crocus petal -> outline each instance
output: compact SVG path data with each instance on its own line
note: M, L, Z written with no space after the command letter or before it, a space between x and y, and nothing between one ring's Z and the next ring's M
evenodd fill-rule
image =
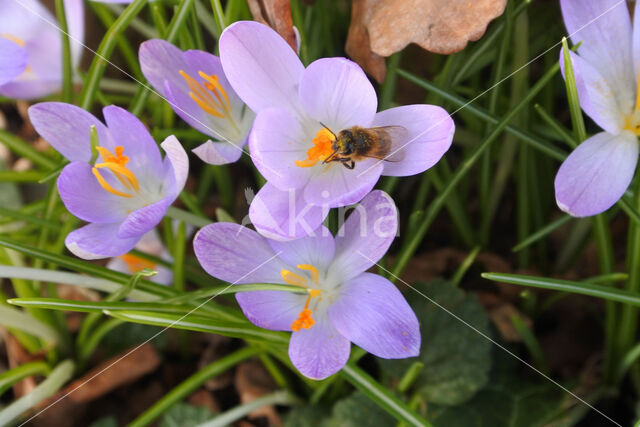
M607 82L597 69L592 66L581 57L573 52L569 52L574 73L576 86L580 105L584 112L596 122L601 128L610 133L618 134L624 126L624 116L628 113L621 111L611 88ZM561 50L559 61L563 77L565 77L564 55Z
M60 196L67 209L74 215L87 222L108 223L119 222L125 219L127 215L128 203L127 199L108 192L102 188L93 174L91 165L84 162L72 162L63 169L57 181Z
M330 231L326 227L322 226L309 235L295 240L282 242L270 240L269 243L276 252L280 253L280 258L288 264L294 266L301 264L312 265L320 271L326 271L334 257L335 251L335 244L334 239Z
M252 291L237 293L236 298L245 316L255 325L266 329L284 331L290 331L292 323L296 320L305 303L306 296L289 292L271 291Z
M84 259L98 259L123 255L132 249L140 237L122 239L116 236L120 223L102 224L93 223L85 226L70 233L66 238L65 243L68 249L77 256Z
M193 243L196 256L202 266L210 275L233 284L254 283L282 283L281 270L290 268L278 258L278 254L271 248L264 238L254 231L245 227L232 223L215 223L202 228L196 235Z
M347 362L350 352L350 342L335 329L325 315L315 317L315 324L309 329L302 329L292 333L289 348L289 357L294 366L304 375L312 379L321 380L339 371Z
M241 21L233 24L225 29L219 40L220 56L226 77L242 100L256 113L265 108L273 107L286 108L296 112L301 112L298 96L298 86L304 67L294 51L277 33L267 26L256 22L248 21Z
M622 195L629 185L635 170L638 157L638 142L636 136L630 132L626 131L618 135L612 135L605 132L597 134L580 144L567 158L560 167L555 179L556 200L559 208L576 217L583 217L598 214L610 208Z
M79 63L82 55L84 39L84 26L85 22L84 15L84 0L64 0L65 12L67 23L70 42L72 62L75 68Z
M209 75L216 75L219 83L226 93L232 108L242 106L242 102L227 79L224 73L220 58L210 53L200 50L188 50L184 52L183 56L190 69L194 74L194 79L197 75L197 73L201 71Z
M300 238L314 232L324 220L328 213L329 208L317 206L312 206L305 201L303 192L299 190L280 190L271 184L267 182L254 197L249 209L249 216L252 224L262 235L275 240L287 240Z
M299 91L300 101L307 114L317 121L333 128L334 132L356 125L369 127L375 115L377 107L377 98L375 90L363 71L357 64L344 58L324 58L315 61L308 66L301 77Z
M164 160L163 167L167 178L166 187L167 195L172 202L175 200L184 187L187 179L189 166L188 156L184 149L175 136L169 135L161 144L162 149L166 152L166 156Z
M147 129L138 118L126 110L120 107L112 105L104 108L103 113L105 121L113 139L113 145L124 146L124 153L129 159L127 166L135 172L142 171L158 176L162 170L162 160L159 148ZM113 148L104 145L107 148Z
M336 248L334 260L330 268L329 275L338 278L343 281L354 278L374 265L387 251L395 237L398 225L397 220L397 209L391 197L383 191L377 190L369 194L354 210L340 229L335 238Z
M11 0L0 0L0 10L2 10L2 14L0 14L0 26L3 34L7 34L25 41L29 39L40 32L50 31L51 26L45 22L47 21L55 23L56 19L42 3L37 0L23 0L19 1Z
M230 143L220 142L216 142L209 140L192 150L193 153L197 155L200 159L206 163L214 165L222 165L236 162L241 156L243 152L242 148L239 147Z
M165 198L159 201L131 212L122 223L118 230L118 238L129 238L134 237L139 238L152 229L160 222L166 213L168 207L174 200L166 196Z
M418 319L398 289L388 280L376 274L364 273L355 278L343 283L339 297L329 308L329 319L340 334L365 350L379 357L390 359L411 357L419 355L421 338Z
M27 65L28 54L26 50L12 41L0 37L0 85L12 80L23 72Z
M407 176L420 173L435 165L450 147L452 142L455 129L455 124L447 111L440 107L432 105L408 105L390 109L377 113L373 123L374 126L400 126L405 128L408 133L407 138L402 141L392 141L390 159L397 157L401 161L383 161L384 169L381 175L400 176Z
M189 89L184 79L179 72L181 70L189 72L188 66L183 57L183 52L178 48L172 44L164 40L158 39L154 39L143 42L140 46L139 51L139 59L142 72L146 78L156 90L164 94L165 81L169 81L177 88L188 93Z
M371 191L377 182L384 168L383 163L375 159L366 159L356 162L354 169L348 169L341 164L334 163L315 168L315 175L311 177L304 189L305 202L318 206L325 206L331 208L345 206L356 203Z
M635 5L633 23L634 21L632 36L632 51L634 66L633 70L640 70L640 11L639 2L636 2Z
M87 162L91 159L90 130L92 125L96 126L99 140L101 145L105 144L112 145L111 137L106 127L95 116L80 108L69 104L57 102L46 102L31 106L28 111L30 119L36 131L58 151L70 161L82 161Z
M296 165L295 161L301 161L307 158L306 152L312 145L312 138L305 139L306 135L298 120L287 110L275 108L270 108L260 111L256 116L249 139L249 146L253 162L262 175L273 185L282 190L297 188L304 186L312 172L312 168L300 167Z
M561 0L562 13L567 30L574 44L582 43L578 51L579 55L583 58L601 74L610 86L614 93L621 110L629 114L634 104L637 72L633 67L632 50L632 31L630 17L626 2L617 0Z

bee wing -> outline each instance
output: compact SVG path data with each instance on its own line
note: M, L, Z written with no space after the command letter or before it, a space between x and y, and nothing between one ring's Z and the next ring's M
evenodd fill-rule
M377 158L383 160L393 162L398 162L404 159L406 151L402 150L403 146L407 142L409 134L408 130L401 126L384 126L382 127L369 128L370 131L376 133L379 142L369 155L369 157Z

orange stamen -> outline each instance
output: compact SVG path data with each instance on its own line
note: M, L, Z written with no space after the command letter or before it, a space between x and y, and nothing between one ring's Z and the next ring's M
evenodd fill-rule
M129 157L123 155L124 151L124 146L115 146L115 155L111 153L107 148L97 146L96 149L102 158L104 162L93 165L92 172L102 187L110 193L123 197L133 197L133 195L114 189L100 174L99 169L105 168L111 171L121 184L126 188L137 192L139 189L139 183L134 173L125 166L129 161Z
M151 269L155 269L155 263L143 258L130 254L126 254L119 257L124 261L128 268L131 273L136 273L141 271L147 268Z
M22 47L26 46L25 45L25 41L22 39L18 37L8 34L2 33L0 36L1 37L11 41L17 44Z
M332 144L334 140L334 135L327 128L322 128L316 135L312 141L313 145L307 152L307 159L301 161L295 160L296 167L311 167L318 163L318 161L324 160L330 156L333 153Z
M296 286L307 288L309 295L306 301L303 309L299 314L298 318L292 323L291 328L294 331L298 331L302 328L309 329L313 326L315 322L312 316L312 310L309 309L309 305L312 298L321 298L322 291L318 289L310 289L306 284L308 279L288 270L283 269L281 272L281 276L286 283ZM318 284L319 274L317 268L312 265L306 264L297 265L297 267L302 270L310 271L312 280L316 284Z

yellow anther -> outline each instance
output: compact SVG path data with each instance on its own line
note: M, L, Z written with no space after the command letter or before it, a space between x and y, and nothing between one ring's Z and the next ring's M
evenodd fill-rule
M220 96L224 97L224 101L225 111L229 114L231 107L230 102L226 91L219 82L219 79L217 75L209 75L199 70L199 76L206 80L205 87L214 93L214 94L218 99L221 105L223 105L223 102Z
M303 270L310 271L312 281L317 284L319 283L319 273L317 269L317 268L312 265L306 264L301 264L296 266L298 267L296 268Z
M106 181L100 174L100 173L96 167L92 168L92 172L97 179L100 185L107 191L111 193L122 197L128 197L126 198L134 197L130 194L129 194L119 191L115 189L109 184Z
M133 195L114 189L100 174L99 169L105 168L111 171L118 181L126 188L137 192L139 189L139 183L134 173L125 166L129 161L129 157L124 156L124 146L115 146L115 155L111 153L107 148L97 146L96 149L102 158L104 162L93 165L92 172L102 187L110 193L123 197L133 197Z
M319 161L324 160L333 153L332 144L334 140L334 135L326 128L322 128L316 135L312 141L313 145L307 152L307 159L301 161L295 160L296 167L312 167Z
M22 47L26 46L25 45L25 41L24 40L20 38L9 34L1 33L0 36L1 37L11 41L17 44Z
M209 114L221 118L227 118L235 129L238 129L231 115L231 105L226 91L220 83L217 75L209 75L199 70L198 75L206 81L202 84L182 70L178 71L185 80L190 90L189 96L197 103L200 108Z
M306 287L306 279L303 277L288 270L284 269L282 270L281 271L281 275L284 281L289 284L296 286Z

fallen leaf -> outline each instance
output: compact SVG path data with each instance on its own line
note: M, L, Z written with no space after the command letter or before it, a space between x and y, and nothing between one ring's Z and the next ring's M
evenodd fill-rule
M442 54L450 54L462 50L468 42L477 40L485 33L488 23L503 13L507 0L363 0L361 5L368 13L358 17L364 18L363 25L367 28L371 51L377 55L388 56L401 50L409 44L414 43L431 52Z
M371 0L354 0L352 4L351 17L351 21L348 32L345 48L347 55L355 61L380 84L384 81L386 74L386 66L384 58L371 50L369 36L365 23L369 21L371 15L372 9L367 7L367 3Z
M251 360L239 364L236 370L235 379L235 386L240 398L241 403L245 404L272 392L277 388L269 373L263 367L259 361ZM258 418L265 417L268 421L268 425L273 426L281 426L282 422L275 410L274 406L270 405L253 410L249 415L249 418Z
M290 0L248 0L248 4L254 20L260 22L269 26L284 38L294 51L297 51L296 36L293 26L290 4Z

